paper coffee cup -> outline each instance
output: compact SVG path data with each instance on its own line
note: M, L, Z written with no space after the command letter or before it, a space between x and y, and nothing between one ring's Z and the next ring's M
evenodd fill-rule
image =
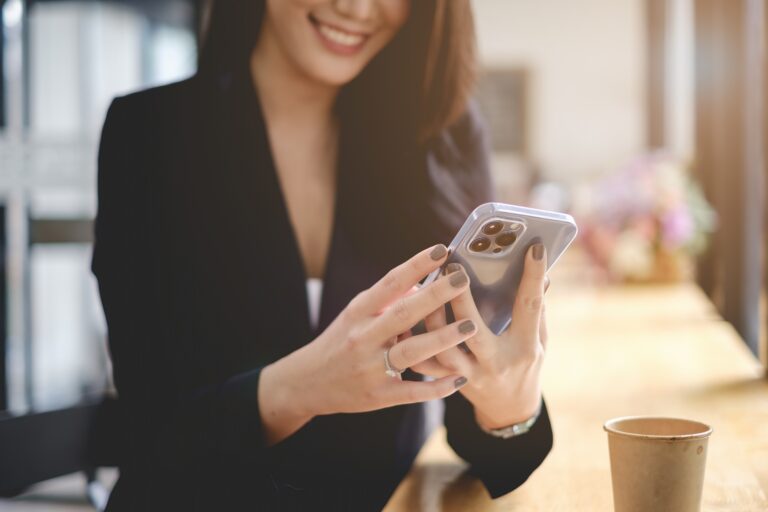
M659 417L623 417L607 421L603 426L608 435L615 512L700 512L708 439L712 431L711 426L691 420Z

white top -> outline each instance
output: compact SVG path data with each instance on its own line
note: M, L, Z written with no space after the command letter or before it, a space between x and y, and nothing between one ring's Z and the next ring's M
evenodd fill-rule
M321 301L323 285L323 281L319 278L308 278L306 282L307 297L308 301L310 326L314 330L317 326L319 319Z

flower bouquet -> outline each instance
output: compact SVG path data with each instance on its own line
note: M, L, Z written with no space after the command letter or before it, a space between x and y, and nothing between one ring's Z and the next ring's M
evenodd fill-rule
M588 207L582 212L583 242L589 255L612 279L628 282L673 282L688 278L692 272L694 256L706 249L709 234L715 228L716 217L698 185L690 176L685 166L679 161L664 153L653 153L639 158L626 167L596 183L590 190Z

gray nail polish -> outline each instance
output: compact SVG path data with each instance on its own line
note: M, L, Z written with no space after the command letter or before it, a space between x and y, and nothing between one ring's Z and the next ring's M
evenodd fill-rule
M449 281L452 286L456 288L459 288L463 286L467 283L468 279L464 272L455 272L450 275Z
M435 261L439 260L444 257L447 252L446 246L439 244L433 248L430 254L431 259Z
M475 328L474 322L470 320L466 320L459 324L458 329L460 333L464 334L472 332Z
M454 385L456 389L458 389L464 386L467 382L467 378L462 376L458 378L454 381Z
M544 248L543 244L539 243L533 246L532 255L534 260L538 261L542 260L544 253Z
M444 272L444 276L455 272L461 269L462 268L460 264L456 263L449 263L449 264L445 266Z

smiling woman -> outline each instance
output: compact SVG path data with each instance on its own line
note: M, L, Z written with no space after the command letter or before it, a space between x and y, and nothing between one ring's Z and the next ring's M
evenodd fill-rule
M474 26L469 1L433 0L378 0L374 2L313 0L232 1L216 3L200 54L200 73L218 73L250 58L257 41L262 38L270 46L275 46L296 72L321 83L342 86L338 106L341 111L363 117L364 124L382 126L381 136L406 132L424 142L457 120L464 112L475 81L476 68ZM384 129L381 122L390 118L393 126ZM355 43L354 38L361 36L359 47Z
M326 2L308 1L286 1L272 0L268 2L269 15L264 21L260 38L262 44L275 44L284 57L310 78L326 84L342 85L352 80L375 55L390 42L407 18L409 7L409 0L390 0L379 2L350 2L337 8Z
M108 323L115 382L126 416L126 448L108 510L380 510L411 464L427 435L425 401L446 398L446 424L451 444L496 497L521 485L552 447L551 429L538 383L543 351L540 309L546 260L540 243L526 261L526 309L509 340L494 337L477 316L464 269L453 268L450 276L415 290L416 284L447 261L446 242L474 207L491 199L485 129L469 99L474 66L472 16L467 0L216 0L197 75L188 81L115 99L105 122L99 158L99 206L93 262ZM411 369L424 364L441 374L425 381ZM456 317L451 322L438 313L450 302ZM517 423L526 423L525 435L508 438ZM458 357L454 352L463 341L472 349ZM428 332L416 332L414 326L427 319Z

